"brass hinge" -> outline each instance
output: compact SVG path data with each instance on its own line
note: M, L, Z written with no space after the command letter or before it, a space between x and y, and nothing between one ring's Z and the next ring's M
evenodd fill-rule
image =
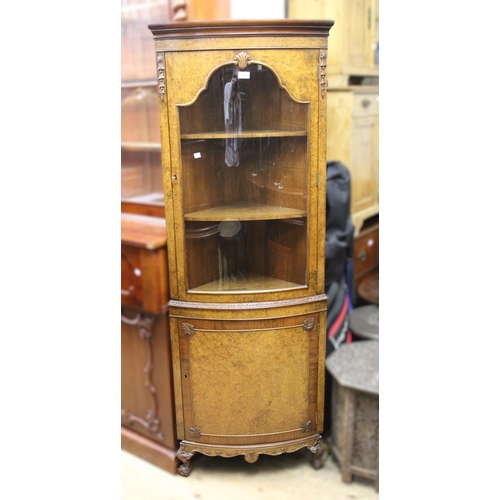
M316 171L316 187L320 186L319 185L319 171Z

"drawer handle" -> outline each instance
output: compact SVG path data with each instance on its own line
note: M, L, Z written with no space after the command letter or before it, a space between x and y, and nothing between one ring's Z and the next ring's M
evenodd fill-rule
M371 101L367 99L363 99L361 103L364 108L367 108L369 105L370 107Z
M366 260L367 256L367 252L364 250L363 250L359 252L357 256L360 261L364 262Z

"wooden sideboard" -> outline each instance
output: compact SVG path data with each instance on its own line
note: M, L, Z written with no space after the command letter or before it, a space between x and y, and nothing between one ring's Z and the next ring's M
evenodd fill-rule
M168 278L166 254L166 227L164 218L127 213L122 213L121 248L121 387L121 422L122 448L172 473L177 471L176 451L178 447L175 432L171 355L167 308L168 298Z
M358 236L354 239L354 250L353 255L355 288L356 286L357 296L356 305L361 305L366 304L366 299L360 296L360 287L376 279L377 287L378 290L379 260L379 220L378 215L367 220L361 229ZM378 291L375 295L378 303ZM374 301L368 301L374 303Z

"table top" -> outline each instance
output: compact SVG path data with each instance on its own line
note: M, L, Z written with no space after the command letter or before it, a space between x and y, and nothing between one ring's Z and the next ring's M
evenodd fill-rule
M366 301L372 304L379 304L379 275L377 271L377 274L372 275L361 281L357 288L357 293Z
M167 241L166 227L166 223L164 218L141 215L126 213L121 213L121 239L122 245L126 245L153 250L165 246Z
M355 308L349 315L349 328L353 334L359 337L372 340L379 340L379 306L371 304L370 305L362 306Z
M364 340L353 342L349 344L342 344L339 349L330 354L326 360L326 366L329 372L337 381L342 386L378 395L379 391L379 342L374 340Z

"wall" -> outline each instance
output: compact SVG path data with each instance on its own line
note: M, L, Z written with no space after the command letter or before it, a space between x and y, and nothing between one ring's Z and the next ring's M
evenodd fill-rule
M231 0L231 19L282 19L286 17L286 0Z

